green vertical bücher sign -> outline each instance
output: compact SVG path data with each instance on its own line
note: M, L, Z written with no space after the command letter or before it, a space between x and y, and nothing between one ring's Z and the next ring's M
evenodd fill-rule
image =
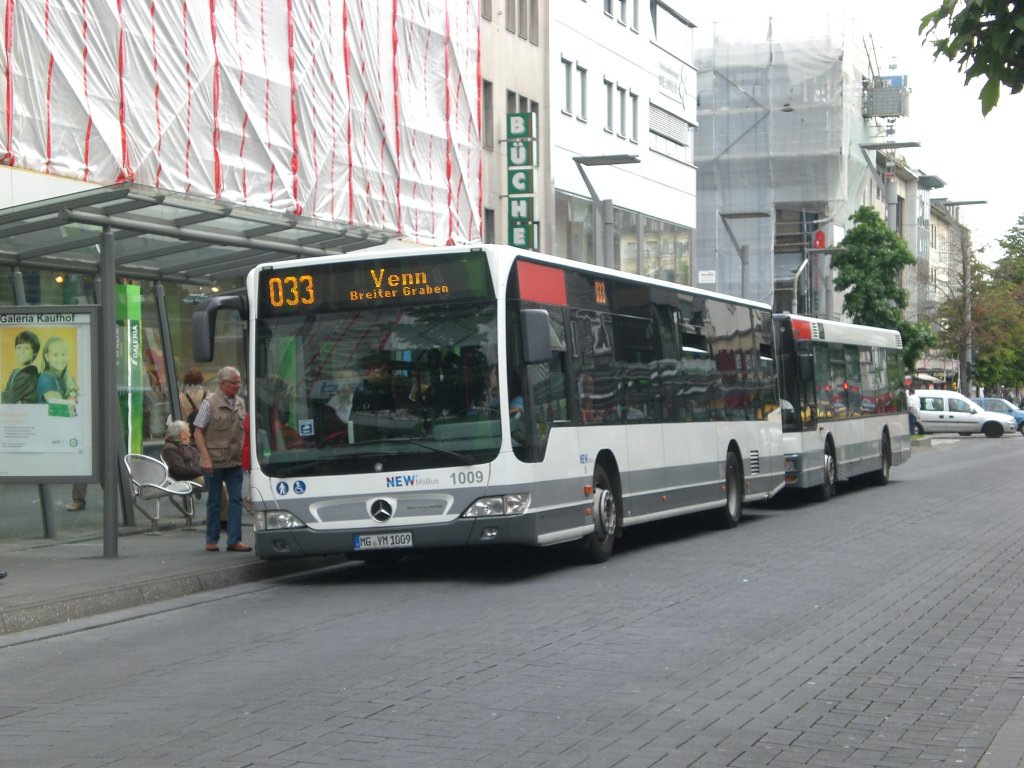
M136 285L116 285L116 304L118 391L125 448L128 453L142 453L143 421L143 384L141 351L141 288Z

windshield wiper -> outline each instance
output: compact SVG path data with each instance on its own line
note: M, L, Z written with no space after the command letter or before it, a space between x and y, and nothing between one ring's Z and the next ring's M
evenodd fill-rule
M276 478L284 478L293 477L297 475L305 474L307 470L318 468L342 462L351 460L351 457L337 457L323 458L291 465L272 471L268 469L267 473L269 477Z
M466 465L471 465L477 463L476 458L467 454L457 452L424 442L420 439L409 437L394 437L375 441L388 444L395 443L411 444L452 458Z

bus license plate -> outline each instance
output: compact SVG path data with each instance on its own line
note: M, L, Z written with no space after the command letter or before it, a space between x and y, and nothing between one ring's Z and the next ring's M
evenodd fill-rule
M355 535L355 550L370 550L402 548L408 548L413 546L412 532L394 532L377 534Z

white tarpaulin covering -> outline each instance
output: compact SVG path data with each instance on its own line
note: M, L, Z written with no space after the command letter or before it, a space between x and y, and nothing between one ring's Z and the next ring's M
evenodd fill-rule
M0 163L105 185L123 180L252 206L392 231L427 244L462 243L479 239L481 207L478 0L201 0L80 0L2 0L0 76Z

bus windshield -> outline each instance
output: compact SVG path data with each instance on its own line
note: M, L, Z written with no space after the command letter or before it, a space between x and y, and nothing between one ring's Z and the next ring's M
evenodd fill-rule
M484 463L496 458L501 442L500 397L498 380L497 305L492 299L419 306L390 306L321 311L300 316L264 317L256 322L255 457L261 469L271 477L330 475Z

